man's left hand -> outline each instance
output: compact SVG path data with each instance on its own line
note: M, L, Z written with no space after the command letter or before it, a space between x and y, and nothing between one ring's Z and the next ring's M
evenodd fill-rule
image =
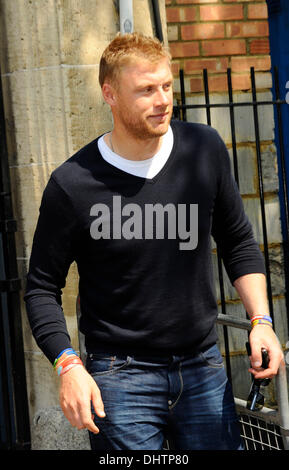
M266 325L257 324L253 328L250 334L249 341L250 341L251 353L250 359L251 363L251 367L249 370L254 376L257 379L272 378L277 374L280 364L285 359L281 349L279 341L272 328ZM268 351L269 359L269 364L267 369L261 369L262 359L261 349L264 348Z

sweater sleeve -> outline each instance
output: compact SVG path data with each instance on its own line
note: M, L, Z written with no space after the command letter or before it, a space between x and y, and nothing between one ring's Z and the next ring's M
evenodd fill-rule
M39 347L52 364L59 352L71 345L70 339L63 313L61 295L66 283L66 278L70 266L74 259L74 247L76 230L73 209L70 199L54 179L52 174L43 193L36 229L34 235L24 298L26 305L26 310L33 335Z
M239 277L246 274L255 273L261 273L266 274L265 265L263 255L254 237L252 226L244 210L243 202L236 182L232 175L229 155L224 142L218 134L219 144L219 151L217 157L219 178L212 223L212 234L224 263L226 271L232 284Z

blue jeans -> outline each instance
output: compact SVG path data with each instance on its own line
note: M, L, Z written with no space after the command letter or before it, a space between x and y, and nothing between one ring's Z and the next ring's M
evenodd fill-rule
M105 418L95 417L95 422L101 431L97 435L90 433L92 450L162 450L166 440L168 440L170 450L241 450L242 446L238 421L230 385L227 378L222 358L217 346L215 345L205 351L193 356L172 356L155 358L101 353L87 355L87 369L95 380L100 389L106 414Z

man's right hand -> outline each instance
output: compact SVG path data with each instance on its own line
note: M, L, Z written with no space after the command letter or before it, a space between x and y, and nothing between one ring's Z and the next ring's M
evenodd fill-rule
M95 424L93 420L93 415L91 411L91 403L92 403L96 414L101 418L105 417L104 407L101 396L100 390L92 377L86 370L84 366L80 365L74 367L59 378L61 381L59 394L61 407L64 414L72 426L76 427L80 430L85 428L94 433L99 433L99 429Z

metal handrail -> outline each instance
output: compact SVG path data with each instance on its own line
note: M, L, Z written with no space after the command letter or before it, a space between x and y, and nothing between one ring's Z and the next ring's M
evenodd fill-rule
M276 384L276 396L278 408L277 410L265 407L258 411L251 411L246 408L246 403L244 400L234 397L237 410L242 411L242 414L246 414L253 417L262 419L267 422L277 424L279 428L284 447L284 450L289 450L289 406L288 391L286 367L285 360L283 360L280 364L275 380ZM250 330L250 321L246 319L241 319L231 315L226 315L219 313L217 319L217 323L219 324L246 330Z

